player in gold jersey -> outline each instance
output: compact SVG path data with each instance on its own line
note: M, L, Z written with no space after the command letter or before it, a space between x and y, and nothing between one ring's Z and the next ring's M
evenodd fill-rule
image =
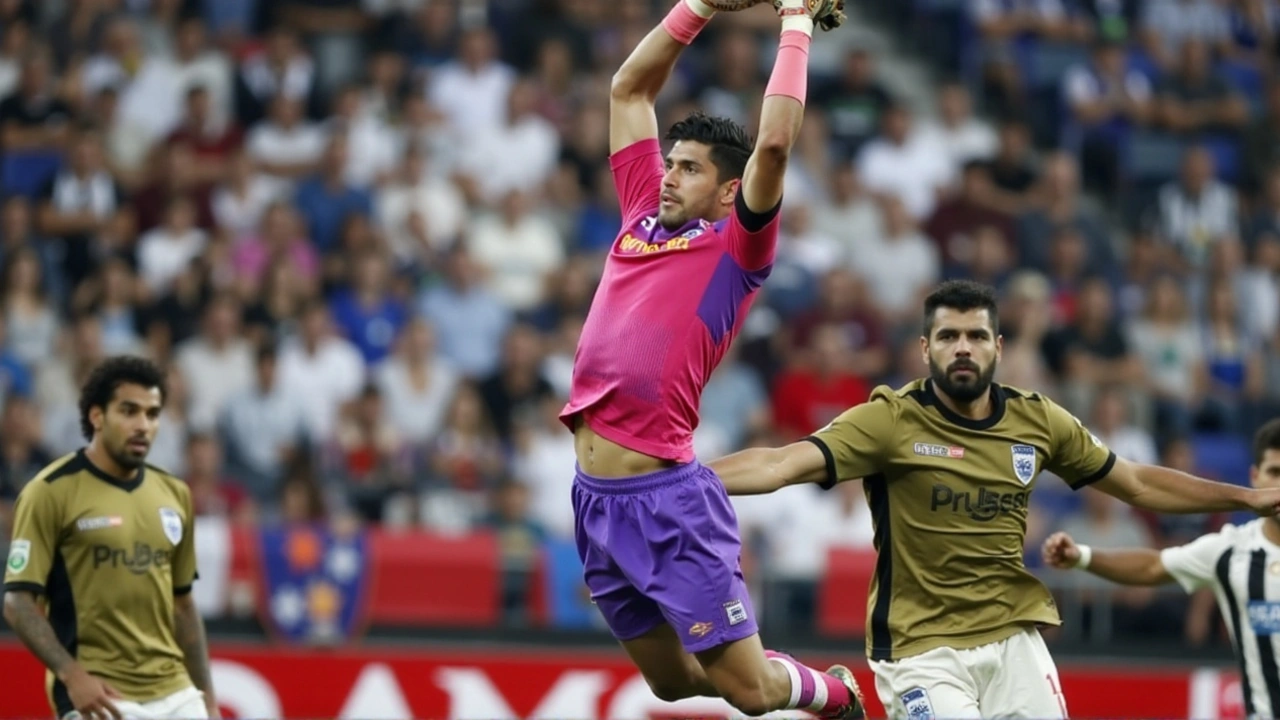
M197 576L193 534L194 516L190 491L184 482L144 462L157 432L165 396L162 370L148 360L116 356L96 367L80 392L81 426L89 445L50 464L25 486L18 497L5 577L4 618L46 668L49 699L57 718L217 718L203 623L190 593Z
M922 351L931 375L897 390L878 387L868 402L850 409L813 435L786 447L748 449L710 463L732 495L761 494L799 483L820 483L824 487L861 477L875 526L874 542L878 555L868 601L867 649L879 696L890 717L915 719L995 717L1064 718L1068 715L1055 667L1037 627L1061 623L1052 595L1023 565L1028 502L1041 470L1051 471L1075 489L1090 485L1138 507L1169 514L1248 510L1270 517L1280 509L1280 489L1251 489L1204 480L1164 468L1130 463L1116 457L1073 416L1045 396L993 383L1002 348L994 290L974 282L954 281L942 285L925 300Z

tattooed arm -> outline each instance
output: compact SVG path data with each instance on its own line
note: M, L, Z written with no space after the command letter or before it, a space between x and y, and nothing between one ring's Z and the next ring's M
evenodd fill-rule
M37 602L36 595L31 592L9 590L5 592L3 613L5 621L18 635L30 651L48 668L60 677L75 663L75 659L64 648Z
M89 674L65 649L36 601L36 596L32 591L7 589L4 596L3 613L6 622L19 636L28 648L65 686L72 705L85 716L120 719L121 715L111 700L120 698L119 693L104 681Z
M211 677L208 648L205 630L202 618L190 592L175 596L174 623L176 640L184 656L184 663L190 677L197 689L202 692L211 718L218 717L218 707Z

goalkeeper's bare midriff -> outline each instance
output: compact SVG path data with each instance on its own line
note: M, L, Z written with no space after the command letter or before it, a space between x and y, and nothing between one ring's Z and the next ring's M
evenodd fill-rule
M651 456L625 447L603 437L592 430L579 416L575 421L574 439L578 465L585 473L594 477L611 479L626 478L651 473L675 466L677 462L667 459Z

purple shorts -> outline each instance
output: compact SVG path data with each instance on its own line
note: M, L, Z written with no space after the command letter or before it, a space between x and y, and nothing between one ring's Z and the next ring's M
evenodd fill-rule
M623 641L637 638L666 622L676 630L686 651L698 652L754 635L758 628L740 564L741 545L735 511L719 478L709 468L696 462L641 476L619 479L597 479L578 470L572 493L575 512L575 536L588 590L616 638Z

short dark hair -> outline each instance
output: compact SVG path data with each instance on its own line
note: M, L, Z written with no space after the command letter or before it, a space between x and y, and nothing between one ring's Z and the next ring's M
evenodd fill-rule
M1260 427L1255 434L1253 440L1253 462L1254 466L1260 466L1267 451L1272 450L1280 451L1280 418L1274 418Z
M998 335L999 331L998 308L996 290L990 286L969 280L951 280L941 284L926 298L924 304L923 331L924 337L931 337L936 311L943 307L963 312L981 309L987 309L993 335Z
M136 356L115 356L107 359L93 369L81 389L79 401L81 431L86 440L92 440L94 429L89 419L91 408L98 407L105 411L119 387L126 384L134 384L147 388L159 388L163 402L167 395L164 371L156 364L148 359Z
M682 120L675 123L667 133L665 139L671 141L687 141L696 142L709 146L711 162L716 166L718 182L742 178L749 158L753 150L754 142L740 124L726 118L710 116L700 111L695 111Z

